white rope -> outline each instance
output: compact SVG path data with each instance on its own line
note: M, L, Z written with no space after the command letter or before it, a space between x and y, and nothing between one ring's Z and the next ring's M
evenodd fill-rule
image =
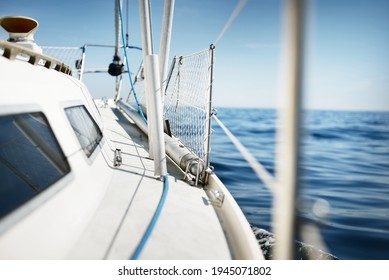
M217 115L213 115L214 118L218 124L223 130L238 150L246 160L254 171L260 180L262 180L267 188L272 192L274 193L275 192L275 188L276 186L274 177L270 174L262 164L255 159L255 158L243 145L224 125L216 116Z
M214 45L216 45L224 35L228 29L229 29L240 13L241 11L244 7L247 4L248 0L240 0L235 8L232 13L229 19L225 25L221 32L217 38L214 43Z

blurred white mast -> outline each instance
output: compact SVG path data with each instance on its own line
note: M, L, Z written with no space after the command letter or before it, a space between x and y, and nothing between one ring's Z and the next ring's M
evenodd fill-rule
M281 84L282 87L281 92L282 104L278 134L277 169L277 187L275 192L274 211L275 215L274 222L274 231L277 238L274 254L275 259L294 259L294 241L296 237L296 202L297 190L299 182L299 173L298 169L300 122L303 62L303 48L304 0L285 0L283 56L283 69Z

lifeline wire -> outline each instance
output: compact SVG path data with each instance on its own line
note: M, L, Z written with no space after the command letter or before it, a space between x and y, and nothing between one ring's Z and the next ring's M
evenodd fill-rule
M223 29L217 38L214 43L214 45L216 45L224 35L228 29L229 29L240 13L241 11L244 7L247 4L248 0L240 0L235 8L232 13L229 19L225 25Z
M135 100L138 108L138 111L142 117L145 123L147 124L147 120L144 115L143 111L139 103L134 87L129 66L129 60L127 54L127 50L124 33L123 26L122 14L122 10L120 2L120 0L118 0L118 4L120 20L121 28L121 35L123 44L125 47L123 48L125 59L126 57L126 65L130 83L132 91L133 91Z
M256 174L265 184L269 189L271 191L274 193L276 189L275 188L276 186L275 181L273 177L265 168L262 164L255 159L255 158L243 145L224 125L216 116L217 115L213 115L214 118L218 124L223 130L238 150L246 160L252 168Z
M160 201L152 219L146 231L136 249L130 259L134 260L138 259L147 241L151 235L152 232L157 222L163 207L166 200L167 195L169 187L168 178L167 174L166 176L165 174L163 181L164 179L163 192Z

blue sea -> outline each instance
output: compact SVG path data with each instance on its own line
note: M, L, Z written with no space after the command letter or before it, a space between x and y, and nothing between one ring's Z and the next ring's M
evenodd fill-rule
M382 259L389 260L389 112L320 111L307 111L302 114L303 126L301 140L302 145L300 166L301 178L299 189L299 199L304 202L299 208L299 220L315 224L319 230L330 253L341 259L359 260ZM239 204L251 225L272 232L272 195L255 174L218 125L214 121L211 148L211 163L215 168L215 172L228 188ZM274 175L275 169L275 154L277 115L276 110L266 109L244 109L220 108L217 116L265 167ZM311 207L318 200L325 200L330 206L330 210L326 217L318 218Z

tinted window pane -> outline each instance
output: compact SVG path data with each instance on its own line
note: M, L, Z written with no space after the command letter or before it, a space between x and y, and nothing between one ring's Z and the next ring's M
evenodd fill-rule
M44 190L70 172L70 168L62 151L60 148L46 119L42 113L31 113L0 117L0 176L1 180L0 189L0 218L4 217L8 213Z
M98 145L102 138L102 134L99 128L92 118L89 114L84 106L78 106L76 107L72 107L65 109L67 115L73 129L79 141L82 148L87 156L89 157L93 152Z

